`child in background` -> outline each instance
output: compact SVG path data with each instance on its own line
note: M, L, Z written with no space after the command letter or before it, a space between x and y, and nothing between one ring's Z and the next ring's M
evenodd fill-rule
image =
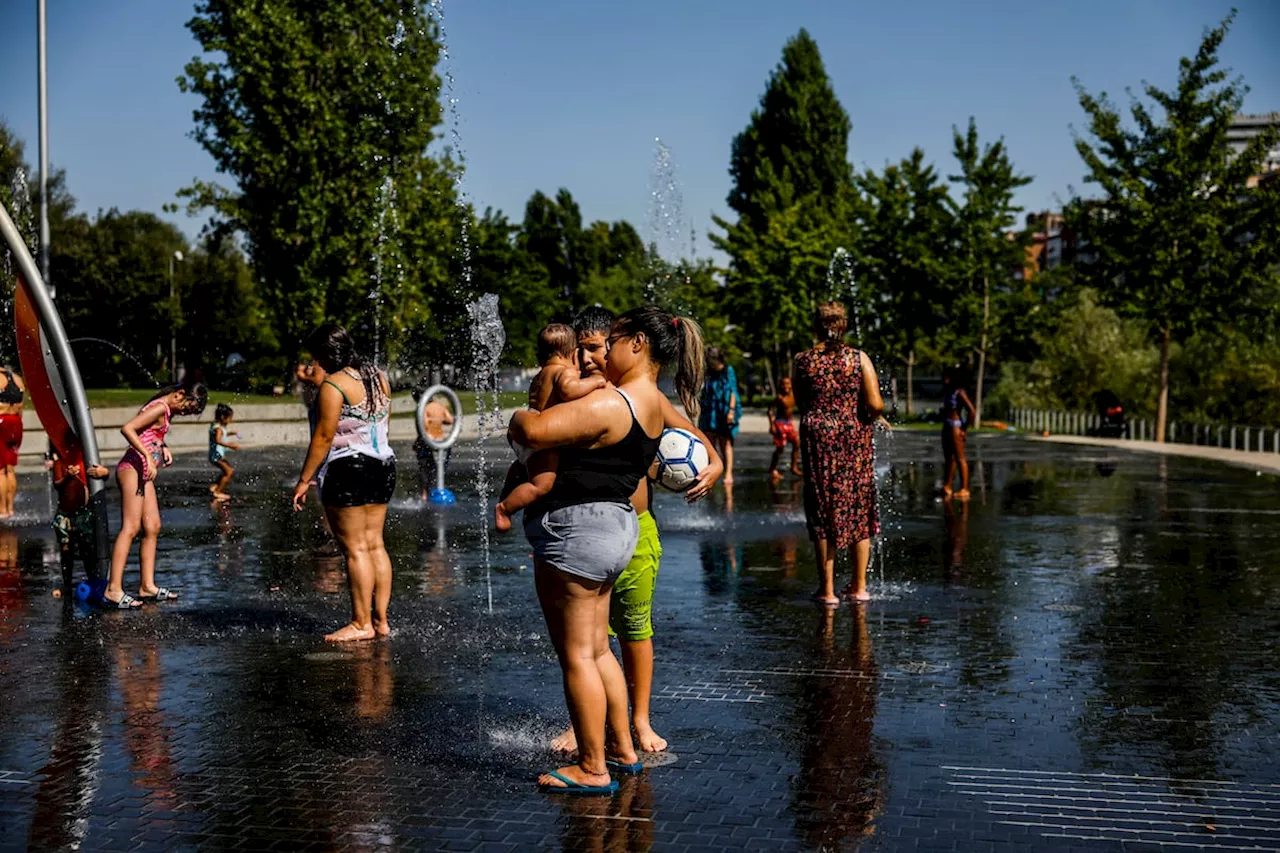
M228 451L238 451L241 445L227 441L232 436L239 437L237 433L231 433L228 429L234 417L234 411L228 404L219 403L215 411L215 421L209 427L209 462L220 470L221 476L219 480L208 488L216 501L230 500L230 496L226 491L234 474L234 469L225 458Z
M58 495L58 505L52 524L59 547L64 586L70 587L73 579L75 561L78 557L87 561L94 557L93 536L93 516L89 506L88 484L80 478L81 465L66 464L55 450L50 449L53 483ZM109 469L100 465L87 467L86 473L88 477L105 480L111 475Z
M607 383L603 376L597 375L582 378L578 358L577 335L570 326L552 322L539 333L537 354L541 369L530 383L528 405L531 410L540 412L554 405L584 397L592 391L605 388ZM518 459L509 468L500 501L495 510L495 526L500 532L511 529L511 516L545 496L554 485L558 455L553 451L543 451L531 454L527 449L513 444Z
M800 450L799 436L794 417L797 406L791 378L783 377L779 384L779 392L768 410L770 430L775 449L770 466L770 478L775 483L782 480L783 476L778 469L782 454L787 444L792 444L790 472L798 477L802 475L798 462Z
M964 501L970 497L969 485L970 479L966 451L967 429L976 416L976 410L964 387L964 374L958 366L952 366L943 371L944 395L941 411L943 421L942 432L942 442L945 465L945 475L943 493L944 499L950 499L953 495L953 486L957 467L960 473L961 487L954 496Z

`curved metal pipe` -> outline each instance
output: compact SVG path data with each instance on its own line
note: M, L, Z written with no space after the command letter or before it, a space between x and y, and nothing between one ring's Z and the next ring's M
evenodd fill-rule
M19 271L28 284L30 293L53 355L60 369L74 426L79 437L87 465L101 465L95 433L81 376L66 334L43 279L20 233L5 207L0 203L0 233L17 263ZM95 494L106 487L100 479L88 478L90 494Z

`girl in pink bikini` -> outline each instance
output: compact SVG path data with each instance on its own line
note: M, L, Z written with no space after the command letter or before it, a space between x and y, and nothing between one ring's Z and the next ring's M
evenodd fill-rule
M121 527L114 544L109 582L102 598L106 606L121 609L137 608L144 601L164 601L178 597L174 591L156 586L154 575L156 548L161 522L154 482L158 469L170 465L173 460L164 442L173 415L198 415L203 411L209 394L204 383L189 382L162 392L147 403L120 431L130 445L115 470L121 494L122 512ZM140 530L143 534L140 549L141 576L138 597L123 592L123 574L133 542Z

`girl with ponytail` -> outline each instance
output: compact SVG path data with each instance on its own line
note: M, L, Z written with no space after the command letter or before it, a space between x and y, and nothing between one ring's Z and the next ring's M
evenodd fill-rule
M508 437L532 450L559 449L559 465L555 485L542 500L525 510L524 528L534 552L536 590L561 667L570 719L577 738L578 763L541 775L539 785L549 791L610 794L619 787L610 770L633 775L642 769L631 736L626 679L608 644L611 588L632 559L641 532L631 499L655 458L669 405L656 383L663 366L674 366L676 390L691 417L696 417L703 365L702 333L694 320L673 316L652 305L623 313L605 340L604 374L613 386L540 412L522 411L514 415ZM612 752L605 751L606 721L613 732Z
M314 363L325 375L315 404L316 418L310 445L293 497L294 510L301 510L313 478L320 483L320 501L347 563L353 615L349 624L325 637L330 642L374 639L391 633L386 614L391 591L392 567L382 539L388 505L394 491L396 475L394 454L389 443L390 389L384 374L356 351L353 340L343 327L331 324L318 328L306 342Z

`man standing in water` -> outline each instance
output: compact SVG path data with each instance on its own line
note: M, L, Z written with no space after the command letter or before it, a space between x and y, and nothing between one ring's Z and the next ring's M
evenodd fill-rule
M667 741L655 732L649 718L654 666L652 606L662 549L658 528L651 512L652 482L645 477L630 499L639 519L640 536L633 556L613 587L610 610L610 633L619 638L624 672L627 682L636 747L640 752L661 752L667 749ZM579 361L584 376L603 374L608 338L615 320L612 313L598 306L583 309L572 323L577 336ZM708 448L710 463L697 482L685 495L691 503L706 495L723 473L723 463L706 436L668 402L663 401L664 427L685 429L698 436ZM572 753L578 748L575 734L571 725L566 731L552 740L552 749Z

